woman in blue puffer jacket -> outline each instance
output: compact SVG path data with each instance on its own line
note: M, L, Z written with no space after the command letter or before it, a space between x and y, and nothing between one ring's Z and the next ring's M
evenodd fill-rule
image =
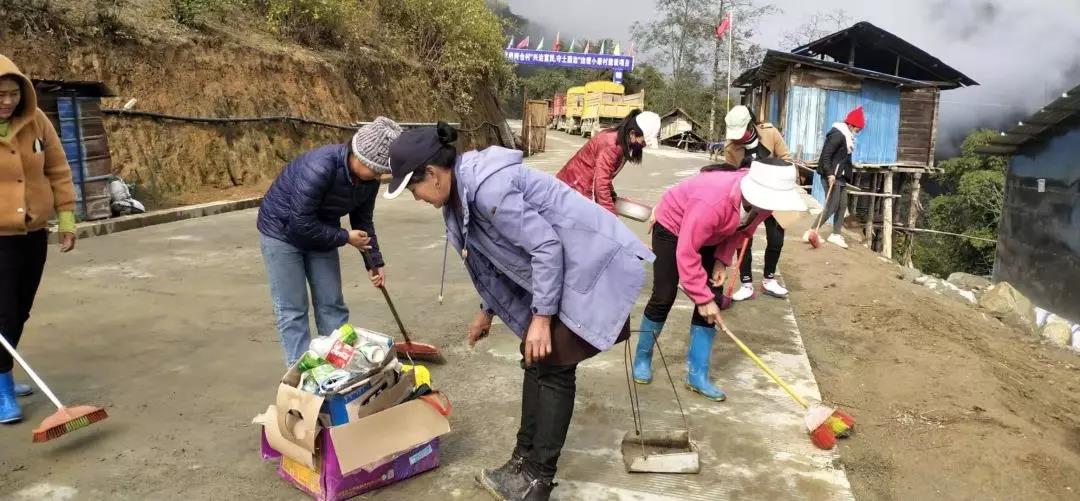
M401 128L390 119L379 117L373 122L359 129L350 143L326 146L305 153L288 164L267 192L261 203L258 219L262 253L269 280L277 326L287 365L291 366L308 348L310 342L308 286L310 287L318 334L325 335L349 321L349 312L344 302L338 248L347 244L369 253L373 268L370 272L373 285L380 287L385 279L384 262L376 239L373 218L374 206L380 186L379 175L389 173L389 144L401 134ZM351 230L341 229L340 218L349 215Z
M629 315L646 278L642 261L653 261L653 254L617 217L552 176L524 166L521 151L492 147L458 156L454 147L457 132L445 124L406 131L391 147L392 180L386 197L393 198L409 189L415 198L442 209L448 242L461 256L482 303L467 331L470 345L486 335L496 315L519 338L524 372L521 422L511 459L503 467L482 471L476 479L500 499L547 500L554 485L553 481L574 408L577 364L629 338Z

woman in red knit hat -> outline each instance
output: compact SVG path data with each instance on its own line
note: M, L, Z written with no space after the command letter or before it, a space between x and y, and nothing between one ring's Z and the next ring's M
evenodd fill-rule
M842 248L849 248L841 233L843 215L846 211L846 184L852 180L853 174L852 156L855 145L855 137L865 126L865 117L862 105L858 106L848 114L843 122L834 124L828 134L819 159L817 170L823 179L827 179L831 194L826 202L825 212L822 216L822 221L827 221L835 215L832 234L826 240Z

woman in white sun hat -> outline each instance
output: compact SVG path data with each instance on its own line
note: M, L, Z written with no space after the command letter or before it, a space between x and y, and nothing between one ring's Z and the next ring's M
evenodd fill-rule
M755 160L774 158L790 162L792 158L789 150L780 132L771 123L759 123L751 111L745 106L736 106L730 110L725 119L727 144L724 149L724 156L727 163L736 167L742 167ZM787 298L788 290L776 280L775 274L782 250L785 233L783 226L773 217L765 219L766 237L766 247L763 266L762 291L767 295L780 298ZM747 252L739 266L742 285L732 296L733 300L740 301L752 298L754 293L752 271L752 253L753 241L747 246Z
M723 287L726 266L731 264L737 248L775 211L805 211L806 207L799 192L795 166L775 158L753 161L749 169L730 170L723 165L707 166L699 174L681 182L664 193L655 211L656 222L652 230L652 248L655 255L652 293L641 322L633 370L636 383L647 384L652 380L652 352L656 336L660 333L677 296L680 285L697 306L692 316L686 382L690 389L714 401L726 400L726 395L709 380L709 359L720 311L713 288Z
M627 161L638 165L642 161L644 148L657 142L660 126L660 118L656 113L634 110L617 126L600 132L590 139L568 162L555 176L589 199L595 202L614 214L616 213L615 202L616 195L613 186L613 181Z

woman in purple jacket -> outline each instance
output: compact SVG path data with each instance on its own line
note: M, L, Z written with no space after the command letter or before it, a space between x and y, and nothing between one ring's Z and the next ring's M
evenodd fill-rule
M347 244L370 253L374 269L371 276L374 286L381 286L385 277L383 270L384 262L375 237L373 213L380 186L379 175L390 171L388 163L389 145L402 131L396 123L384 117L378 117L375 121L359 129L350 143L325 146L305 153L288 164L272 185L261 202L258 218L262 253L269 280L277 326L287 365L291 366L308 348L310 342L309 321L309 286L319 335L325 335L349 321L349 312L344 302L338 249ZM342 229L340 219L349 215L351 230Z
M522 340L520 347L524 372L521 422L511 459L500 468L482 471L476 479L499 499L547 500L551 493L557 464L571 419L575 397L577 364L629 338L628 318L646 277L641 261L653 261L653 253L613 215L552 176L523 166L520 151L494 147L457 156L455 148L456 131L445 124L406 131L390 146L392 180L386 196L393 199L408 189L415 198L442 209L448 242L461 255L482 303L467 331L470 346L486 335L496 315Z

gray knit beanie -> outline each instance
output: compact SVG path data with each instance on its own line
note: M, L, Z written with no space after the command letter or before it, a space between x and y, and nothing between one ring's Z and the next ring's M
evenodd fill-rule
M385 117L379 116L372 123L365 125L358 130L353 137L351 146L353 154L365 164L379 174L385 174L390 173L389 158L389 146L402 132L401 127L395 122Z

